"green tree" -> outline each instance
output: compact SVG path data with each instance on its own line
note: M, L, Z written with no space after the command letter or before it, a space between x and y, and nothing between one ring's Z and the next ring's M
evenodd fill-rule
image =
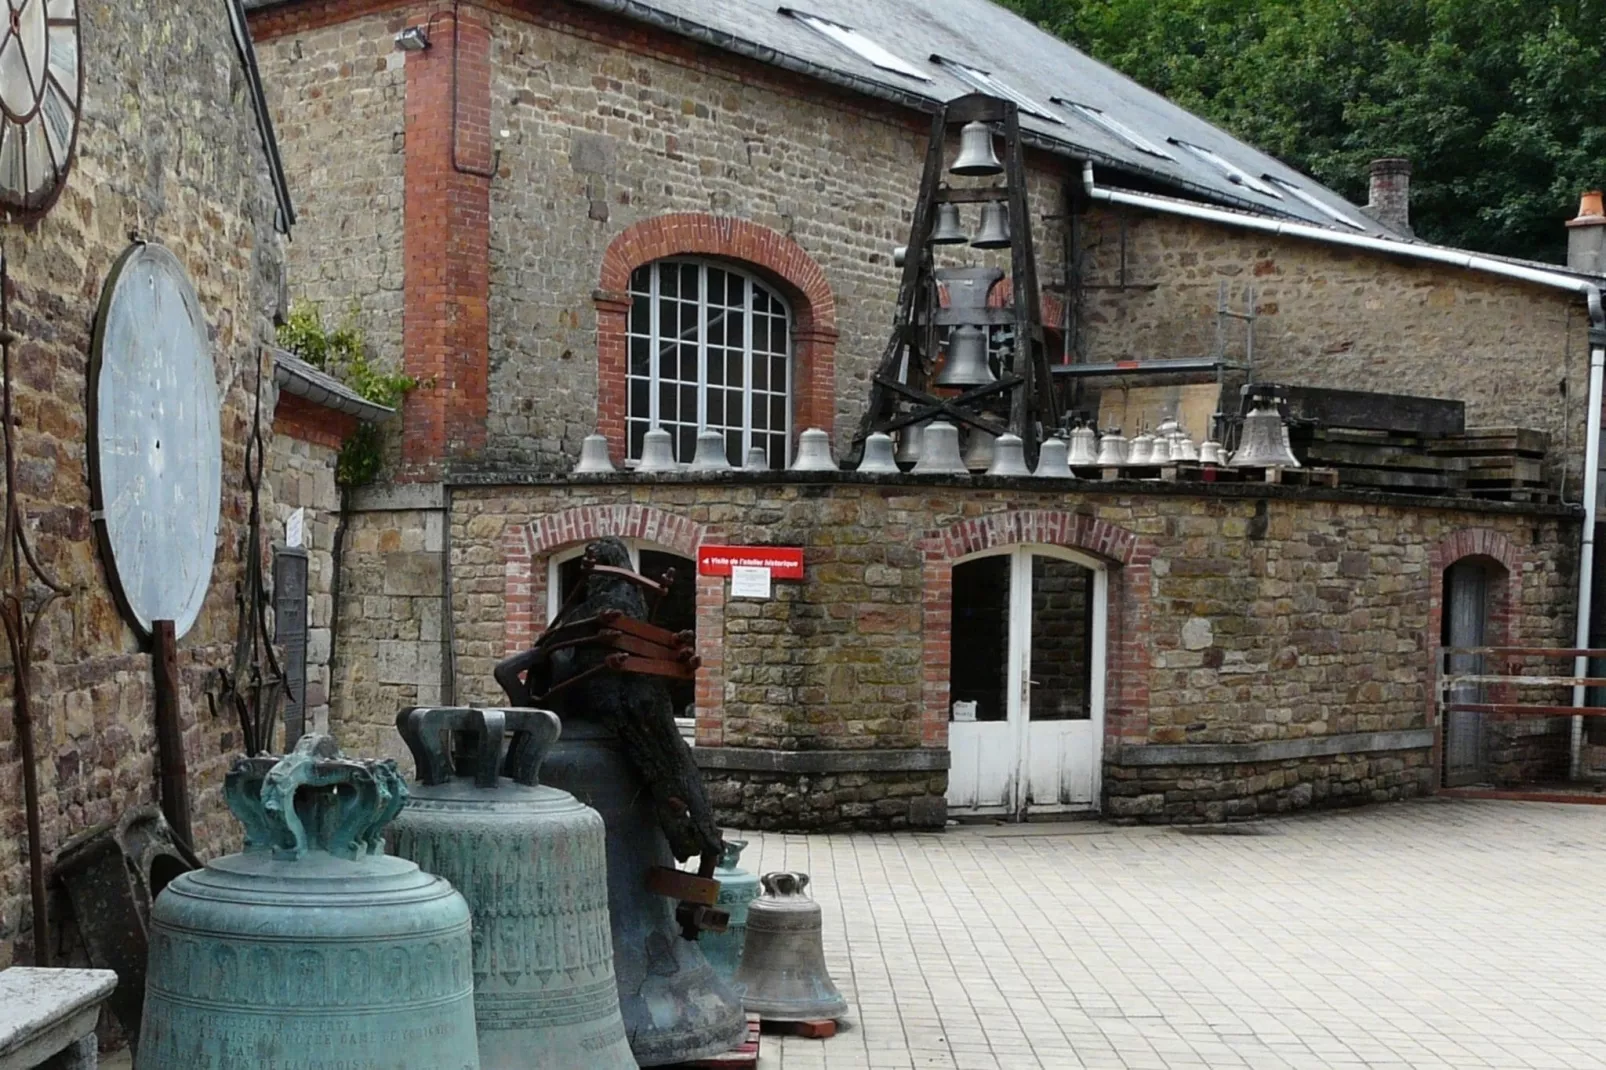
M1601 31L1606 0L1005 0L1011 7L1115 68L1359 202L1366 199L1365 164L1378 156L1405 156L1414 162L1412 214L1415 231L1427 240L1509 255L1559 261L1565 254L1564 220L1572 214L1579 192L1606 179L1606 58Z

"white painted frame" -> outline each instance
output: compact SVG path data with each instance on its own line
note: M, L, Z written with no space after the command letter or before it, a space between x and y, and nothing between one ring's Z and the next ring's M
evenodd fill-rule
M1004 815L1020 820L1030 813L1099 811L1101 803L1108 651L1109 565L1097 559L1064 547L1042 544L1024 544L981 551L954 560L953 567L990 556L1010 556L1010 590L1005 722L949 722L950 791L961 763L975 763L975 775L967 780L968 769L960 774L960 785L975 784L975 798L982 798L990 783L1002 802L964 806L949 802L955 815ZM1093 605L1089 662L1089 718L1036 722L1044 730L1035 741L1030 713L1032 559L1035 555L1069 561L1091 571ZM1058 790L1054 803L1031 803L1031 760L1036 749L1053 744L1064 745L1064 737L1087 734L1088 789L1086 801L1060 802ZM1006 770L984 768L987 749L996 757L1001 747L1012 766Z

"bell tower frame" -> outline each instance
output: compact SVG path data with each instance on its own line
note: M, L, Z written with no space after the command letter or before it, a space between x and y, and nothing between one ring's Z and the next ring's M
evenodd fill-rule
M1060 417L1046 352L1018 110L1014 102L983 94L971 94L949 101L933 118L920 189L914 208L892 332L872 382L870 399L853 442L852 456L861 456L865 439L873 432L891 433L937 418L994 435L1013 432L1023 440L1028 464L1035 465L1039 443L1058 426ZM941 307L931 242L939 204L981 204L1003 201L1008 207L1011 298L1004 307L959 312ZM933 383L940 342L939 328L957 326L1013 327L1013 347L1002 356L997 381L983 385L944 390ZM1003 134L1002 184L954 187L943 181L948 131L972 122L983 122Z

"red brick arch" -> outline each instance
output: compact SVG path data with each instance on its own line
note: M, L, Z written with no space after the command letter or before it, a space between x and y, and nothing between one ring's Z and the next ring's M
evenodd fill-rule
M1441 664L1445 572L1453 565L1467 559L1487 559L1497 563L1504 570L1506 583L1503 589L1495 589L1495 598L1488 611L1489 634L1485 642L1491 646L1521 646L1516 621L1516 609L1521 603L1523 560L1515 546L1505 534L1491 529L1469 528L1455 531L1429 549L1427 646L1429 658L1427 676L1425 724L1435 732L1431 761L1436 785L1443 769L1443 729L1438 710L1438 689ZM1506 701L1505 695L1492 694L1491 701Z
M1147 742L1151 544L1129 530L1091 516L1061 510L1029 509L1006 511L967 520L927 532L921 543L924 555L922 742L927 747L947 746L953 566L956 560L983 551L1033 544L1078 549L1109 564L1108 664L1105 719L1106 754L1113 744Z
M640 540L694 560L702 543L724 537L724 531L675 513L644 504L601 504L579 506L538 517L527 525L512 525L504 535L505 585L504 646L509 654L527 649L546 626L548 563L552 553L605 536ZM696 600L698 627L697 650L701 662L696 678L697 732L700 745L719 745L723 738L723 676L724 586L720 576L696 576Z
M622 460L626 447L628 290L631 273L642 264L674 256L711 256L750 266L781 290L792 306L794 358L794 433L810 426L832 431L835 406L834 352L838 335L834 297L822 267L790 237L750 221L701 213L676 213L647 219L629 226L613 239L604 255L599 286L594 298L598 319L598 431L608 436L614 460Z

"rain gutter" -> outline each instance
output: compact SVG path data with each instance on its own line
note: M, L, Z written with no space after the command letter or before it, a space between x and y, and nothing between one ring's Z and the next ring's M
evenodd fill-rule
M1575 649L1589 648L1596 521L1599 489L1603 383L1606 372L1606 314L1599 285L1577 276L1529 267L1445 247L1347 233L1328 228L1249 215L1165 197L1097 187L1091 160L1083 166L1083 189L1090 200L1160 212L1235 227L1456 267L1574 293L1584 299L1588 313L1590 361L1583 495L1584 517L1581 537ZM1583 716L1572 717L1570 774L1575 780L1581 771ZM1588 676L1588 657L1575 658L1574 677ZM1585 707L1585 687L1574 686L1572 706Z

